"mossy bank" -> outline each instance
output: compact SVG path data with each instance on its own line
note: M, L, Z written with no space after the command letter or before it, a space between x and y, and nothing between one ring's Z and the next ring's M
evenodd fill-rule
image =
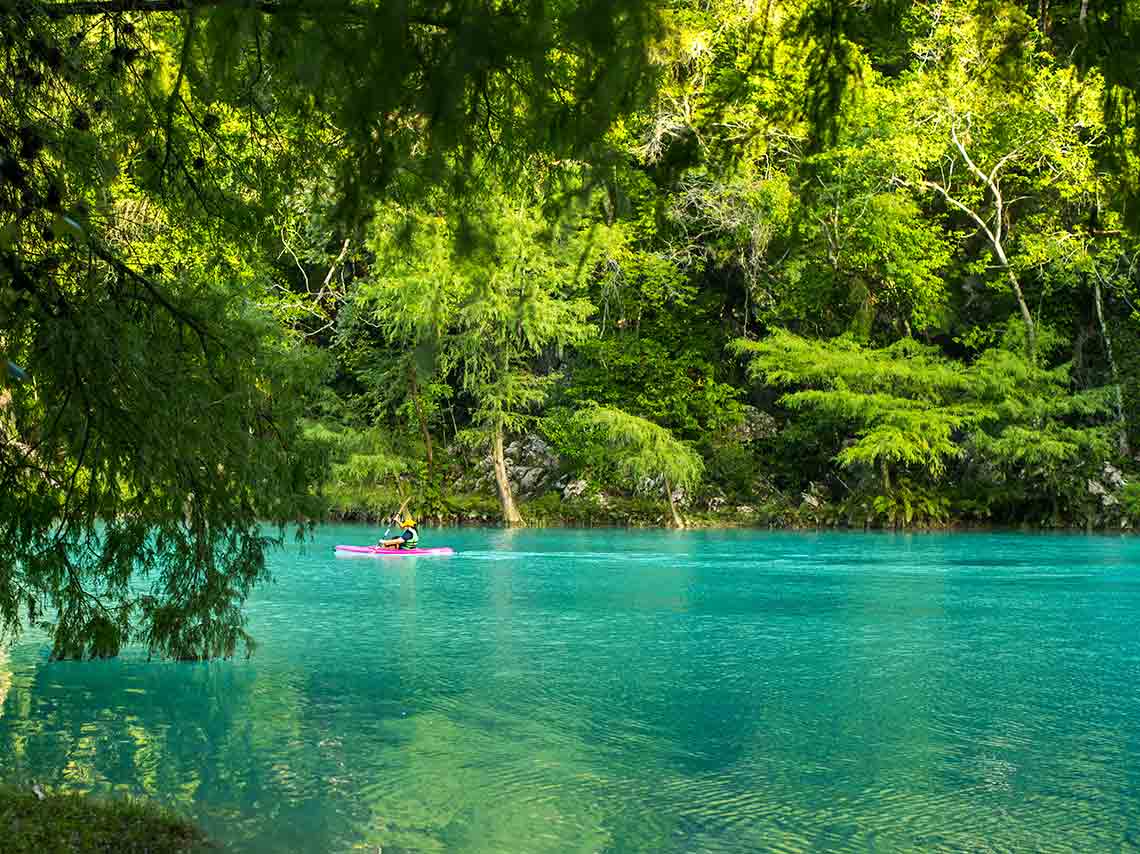
M202 831L192 823L159 806L138 800L104 800L76 794L0 786L0 850L7 854L184 854L213 850Z

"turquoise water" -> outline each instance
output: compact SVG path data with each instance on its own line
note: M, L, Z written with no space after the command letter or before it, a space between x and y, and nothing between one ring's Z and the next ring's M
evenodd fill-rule
M0 666L0 780L29 779L96 793L146 795L191 814L231 850L241 852L382 852L1140 851L1140 539L1002 534L910 535L441 530L427 545L453 544L461 553L451 558L335 558L333 543L365 541L376 532L348 526L324 528L313 543L275 555L276 583L259 592L249 607L251 630L262 644L252 660L213 664L149 663L137 652L111 662L49 664L42 642L27 636Z

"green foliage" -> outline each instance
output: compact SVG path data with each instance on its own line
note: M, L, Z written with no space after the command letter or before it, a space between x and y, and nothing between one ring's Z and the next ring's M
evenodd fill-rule
M1126 7L876 3L856 9L810 0L789 4L597 2L360 2L60 3L0 2L0 566L0 635L49 618L56 656L110 655L131 639L174 657L231 655L245 639L240 603L265 576L265 549L327 506L383 514L404 489L440 515L458 511L445 494L464 466L449 441L501 448L504 433L544 430L569 475L585 475L601 489L661 475L751 502L765 478L809 507L799 519L870 518L886 524L942 524L952 515L1061 524L1108 518L1089 496L1087 482L1138 439L1137 206L1135 35ZM736 442L747 403L781 414L776 435ZM751 358L749 384L723 350L732 339ZM566 414L598 402L595 422Z
M1121 501L1126 519L1127 519L1134 525L1140 524L1140 483L1133 481L1126 484L1121 494Z
M612 335L604 338L586 340L579 348L562 398L571 403L591 401L621 408L666 425L684 436L694 439L711 432L716 432L740 420L739 388L718 378L717 364L705 353L691 344L675 356L661 340L631 335Z
M985 11L957 2L936 8L877 6L856 17L816 4L756 8L725 3L672 5L664 14L665 32L651 48L660 83L654 97L610 128L602 160L528 166L518 174L550 194L541 214L548 234L575 235L549 253L556 267L573 259L574 281L561 295L590 300L595 331L544 348L520 346L505 366L486 361L473 385L445 330L477 329L479 341L495 339L495 326L456 323L468 303L446 284L466 260L501 266L501 228L512 208L495 204L496 189L472 206L430 194L405 209L388 209L376 251L384 272L406 282L407 321L401 345L431 352L434 381L448 388L460 436L480 442L492 423L542 432L558 452L564 473L611 492L630 482L613 468L602 434L568 413L594 403L646 419L699 446L710 493L753 503L766 480L789 495L827 493L819 521L869 519L888 524L943 524L961 514L987 519L1082 522L1089 512L1084 477L1113 454L1111 422L1136 423L1130 365L1140 347L1129 305L1137 243L1116 198L1124 174L1104 169L1107 138L1119 130L1105 122L1104 93L1114 84L1057 48L1064 38L1014 5ZM746 402L781 414L780 429L760 440L737 440ZM735 338L753 355L750 386L723 350ZM499 397L475 398L492 375L505 377ZM511 301L482 305L499 318L514 315ZM1094 281L1105 302L1106 320L1094 313ZM420 273L402 267L409 250Z
M890 527L941 526L950 519L951 507L950 498L927 485L914 483L908 478L901 478L887 493L875 495L871 500L869 517L871 521Z
M229 655L245 637L239 605L253 585L265 578L266 521L281 527L317 515L309 490L322 474L323 454L301 435L298 425L306 391L318 378L320 365L292 344L239 294L227 293L206 261L166 280L172 295L155 304L146 284L125 273L91 270L64 263L54 302L55 314L44 317L41 295L17 304L8 316L8 350L35 380L12 386L0 412L0 507L0 556L11 570L0 587L0 633L16 633L22 620L49 621L57 656L110 655L126 640L141 640L155 652L185 657ZM204 579L197 587L182 583L187 576Z
M751 357L750 375L770 384L801 389L786 394L781 401L792 410L812 410L847 423L855 436L837 452L835 459L845 468L879 473L878 493L873 502L874 514L893 524L910 524L917 514L925 520L942 521L949 507L924 489L939 483L953 464L965 465L958 475L976 483L1017 482L1027 494L1032 491L1074 511L1086 500L1085 479L1112 455L1103 420L1110 410L1109 399L1102 389L1072 394L1066 366L1046 371L1009 349L989 349L970 365L955 365L931 349L906 340L876 351L842 339L830 342L811 341L779 331L761 342L739 341L735 350ZM922 479L905 485L890 473L903 472Z
M581 273L574 232L553 228L535 208L501 193L491 195L479 209L463 208L449 220L401 207L383 211L375 248L383 263L378 276L360 290L359 297L373 310L376 322L392 344L423 348L431 354L431 365L442 376L457 376L459 388L476 401L475 424L494 430L516 431L529 424L529 412L544 400L553 377L535 374L528 361L550 347L562 347L582 340L588 331L584 321L594 306L575 295ZM472 247L466 242L474 233L479 241Z
M674 438L666 429L647 420L612 408L598 406L583 410L580 415L583 424L596 429L604 439L611 453L611 463L634 483L648 479L665 478L666 482L675 486L690 488L696 485L702 477L704 466L700 456L686 444Z
M454 7L425 0L396 8L368 3L50 3L0 3L0 346L5 368L0 413L0 561L0 636L51 614L56 656L111 655L131 639L178 658L230 655L245 637L239 605L265 576L265 552L289 524L315 516L314 486L328 471L328 444L305 439L299 422L324 367L300 342L326 344L349 283L362 275L362 230L377 198L402 196L412 184L470 198L482 189L474 163L505 175L540 156L575 157L589 152L617 116L643 95L648 78L647 43L659 31L656 13L638 0L608 5L604 16L591 3L486 3ZM480 299L456 307L463 320L447 334L535 352L573 326L527 292L519 296L513 321L498 323L514 289L548 273L543 253L515 251L543 226L496 209L489 217L509 224L499 241L515 261L496 270ZM390 469L374 452L356 452L336 464L337 482L367 490ZM493 379L499 391L481 398L491 416L528 403L510 356ZM415 396L427 431L442 395L436 382ZM489 362L464 354L471 388L485 389ZM9 386L9 375L31 378Z

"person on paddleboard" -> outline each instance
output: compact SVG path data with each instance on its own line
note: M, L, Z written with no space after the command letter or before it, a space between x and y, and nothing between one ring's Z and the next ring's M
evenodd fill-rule
M415 521L411 517L407 517L402 523L402 531L400 535L394 538L381 540L380 545L386 548L409 549L415 549L418 545L419 539L418 528Z

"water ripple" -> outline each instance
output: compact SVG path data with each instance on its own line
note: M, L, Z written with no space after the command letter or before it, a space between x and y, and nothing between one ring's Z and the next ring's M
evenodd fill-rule
M593 852L1140 852L1140 542L1110 537L987 535L894 535L444 530L431 539L459 552L446 560L336 561L333 543L375 540L376 531L346 526L321 530L315 543L276 556L273 583L250 602L250 628L262 645L253 660L199 665L148 662L137 650L112 663L49 664L43 642L31 634L0 665L0 776L104 793L146 795L193 814L233 852Z

